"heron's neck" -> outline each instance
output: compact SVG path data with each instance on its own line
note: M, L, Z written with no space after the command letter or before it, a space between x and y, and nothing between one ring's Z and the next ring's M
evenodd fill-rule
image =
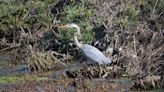
M80 28L77 27L76 30L78 31L74 33L74 39L75 45L79 48L83 47L82 46L82 44L80 42L79 44L78 37L80 34Z
M80 29L78 26L76 27L75 28L77 32L75 33L80 35L81 34Z

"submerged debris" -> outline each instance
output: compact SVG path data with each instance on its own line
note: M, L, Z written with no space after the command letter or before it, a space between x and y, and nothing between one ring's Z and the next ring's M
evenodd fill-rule
M74 70L70 70L66 71L66 75L70 78L82 78L84 77L92 79L93 78L111 78L109 79L116 78L121 78L122 76L125 72L126 71L122 68L118 66L111 66L101 65L98 65L94 66L86 67L86 66L82 68Z

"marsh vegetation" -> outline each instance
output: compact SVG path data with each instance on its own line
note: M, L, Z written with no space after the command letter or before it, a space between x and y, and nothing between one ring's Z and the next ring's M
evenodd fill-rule
M102 91L106 92L121 91L139 91L143 90L145 91L153 90L162 91L164 87L164 4L163 0L0 0L0 91L8 92L19 91L27 92L31 91L33 92L37 91L50 92L76 91L81 92L86 91L97 92ZM73 39L73 34L75 30L71 29L58 29L58 25L68 24L73 22L77 24L81 27L82 37L78 37L82 43L86 43L96 47L106 55L112 59L112 64L108 65L102 65L102 69L97 65L86 67L84 62L86 60L78 49L74 44Z

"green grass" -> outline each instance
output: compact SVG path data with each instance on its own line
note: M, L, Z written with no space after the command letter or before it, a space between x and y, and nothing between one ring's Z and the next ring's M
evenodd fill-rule
M44 80L48 80L48 78L44 77L32 76L28 75L24 76L20 76L8 75L10 76L6 76L0 77L0 84L7 84L12 83L10 84L15 83L21 82L27 80L37 80L35 81Z
M8 65L9 63L9 61L0 61L0 66L4 65Z
M0 84L15 83L22 80L23 79L21 79L17 77L12 76L9 76L5 77L0 77Z

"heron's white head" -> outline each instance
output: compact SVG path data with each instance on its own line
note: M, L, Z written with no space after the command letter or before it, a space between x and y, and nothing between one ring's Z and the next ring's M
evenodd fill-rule
M73 23L68 23L70 24L66 24L65 27L70 28L79 28L79 26L77 24Z
M77 31L76 35L77 33L79 36L80 32L80 28L77 24L73 23L69 23L69 24L59 26L57 27L62 29L63 28L75 28Z
M80 28L77 24L73 23L69 23L69 24L57 26L60 28L73 28L80 29Z

